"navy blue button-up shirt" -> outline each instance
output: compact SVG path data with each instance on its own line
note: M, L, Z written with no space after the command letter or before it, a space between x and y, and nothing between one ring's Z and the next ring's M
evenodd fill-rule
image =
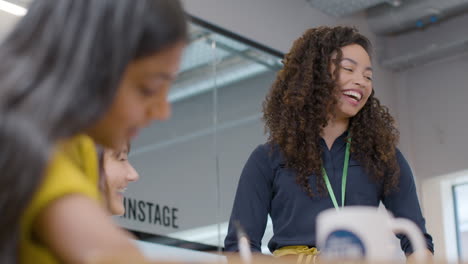
M237 220L245 230L250 239L252 250L261 251L261 242L265 229L269 213L273 223L273 236L268 245L271 252L281 247L295 245L307 245L312 247L316 245L316 219L318 214L326 209L333 208L333 204L329 196L309 197L296 182L296 175L293 170L284 167L284 157L276 146L272 153L269 143L258 146L253 152L246 163L240 178L230 220L228 232L225 242L225 251L237 251L237 240L235 227L232 222ZM383 195L383 185L372 180L360 165L351 155L349 162L345 202L345 206L355 205L372 206L378 207L381 201L394 216L406 218L414 222L421 230L425 237L428 250L433 251L432 237L427 233L417 196L412 172L406 160L397 149L397 160L400 167L400 176L398 190L386 196ZM323 162L337 201L341 207L341 184L346 144L345 139L347 132L336 139L330 151L322 138ZM413 252L408 238L403 235L399 235L402 250L408 254ZM311 177L310 184L313 190L317 190L315 178Z

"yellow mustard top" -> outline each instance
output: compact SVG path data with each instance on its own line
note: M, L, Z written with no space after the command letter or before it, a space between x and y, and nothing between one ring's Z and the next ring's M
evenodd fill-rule
M53 202L62 197L69 194L81 194L99 202L100 200L100 193L98 187L99 175L97 154L94 143L91 138L85 135L78 135L67 141L58 145L46 170L45 177L34 195L29 205L25 211L21 219L19 253L19 263L24 264L50 264L59 263L59 261L52 251L37 239L33 235L33 223L41 211Z

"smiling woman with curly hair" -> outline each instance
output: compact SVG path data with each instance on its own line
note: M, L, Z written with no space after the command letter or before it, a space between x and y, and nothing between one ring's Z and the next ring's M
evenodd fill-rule
M421 213L412 173L406 160L396 147L399 136L394 120L386 107L381 105L374 92L370 41L352 27L319 27L308 30L295 42L283 61L285 67L279 72L263 105L265 128L269 135L268 142L257 147L246 163L239 182L225 245L227 251L238 251L234 221L239 221L250 237L252 249L259 252L268 214L272 217L274 234L268 245L271 252L278 256L300 252L314 255L316 240L315 221L318 214L329 208L353 205L378 206L381 201L395 216L409 219L417 224L425 236L428 250L433 251L432 237L425 230L425 221ZM400 236L402 250L409 256L413 251L407 237Z
M337 84L341 75L347 75L351 68L341 64L353 65L352 61L343 60L343 52L338 48L356 44L368 54L370 53L371 45L367 39L348 28L338 28L333 31L328 28L316 28L308 31L294 43L292 50L285 57L283 70L279 72L278 76L271 90L264 103L264 117L267 129L270 133L269 142L279 145L286 159L286 166L297 170L297 180L310 196L316 195L308 183L309 174L321 175L322 162L322 150L320 143L322 136L330 147L336 137L336 133L325 133L330 131L332 126L340 126L338 119L345 119L345 123L349 123L348 130L352 136L351 152L375 180L385 182L384 191L388 192L397 185L399 172L395 155L398 133L394 125L394 121L387 108L381 106L372 89L372 68L364 70L362 84L349 83L349 87L341 87ZM352 96L346 95L341 96L343 89L359 89L360 85L371 89L367 99L362 97L355 106L353 102L348 113L337 113L336 108L346 108L346 101L341 102L340 98L350 97L351 101L356 100ZM325 191L325 187L323 177L316 177L319 194ZM330 68L335 69L331 73Z

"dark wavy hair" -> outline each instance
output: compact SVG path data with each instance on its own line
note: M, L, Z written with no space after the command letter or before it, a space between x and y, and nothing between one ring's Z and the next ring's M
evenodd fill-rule
M326 191L323 177L314 177L317 184L317 191L313 191L309 183L310 175L322 175L322 150L320 146L321 134L329 119L330 115L334 116L338 98L339 90L338 83L340 64L342 57L342 47L352 44L360 45L371 56L371 43L367 38L359 33L355 28L340 26L336 27L321 27L309 29L298 39L294 43L289 53L285 55L283 62L284 66L278 73L275 81L263 104L263 118L265 122L265 129L269 136L268 141L273 146L278 146L284 156L287 168L291 168L297 173L296 180L309 196L325 195ZM396 158L396 147L399 137L393 117L390 115L387 107L382 106L373 91L365 105L357 115L351 118L348 130L352 136L351 152L354 159L358 161L374 181L383 183L385 196L396 189L399 177L399 168ZM336 66L334 72L330 72L332 63ZM331 57L336 53L336 58Z
M102 117L113 101L123 74L127 66L133 61L153 54L187 39L186 15L179 1L173 0L36 0L31 4L27 13L4 40L0 47L0 131L0 145L2 149L0 155L0 210L3 214L0 218L0 263L17 263L21 216L41 182L54 145L59 141L73 136L86 130Z

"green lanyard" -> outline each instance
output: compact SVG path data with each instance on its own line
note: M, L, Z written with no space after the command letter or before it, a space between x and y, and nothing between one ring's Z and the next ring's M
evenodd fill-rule
M349 159L350 151L351 140L350 138L346 145L346 149L344 162L342 178L342 207L344 207L346 189L346 185L348 170ZM323 176L329 193L332 201L337 211L339 211L339 207L335 197L334 192L331 185L327 174L325 169L322 167Z

